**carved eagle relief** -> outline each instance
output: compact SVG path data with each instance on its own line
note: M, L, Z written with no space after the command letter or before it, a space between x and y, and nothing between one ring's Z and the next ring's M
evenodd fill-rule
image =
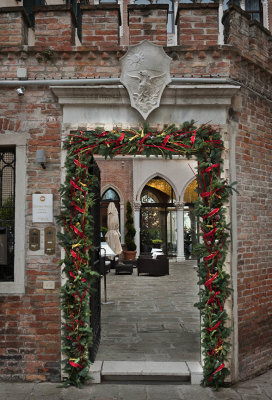
M160 99L160 93L162 89L161 81L166 74L164 73L156 76L152 76L151 73L145 70L146 71L141 71L136 75L127 75L131 78L135 79L139 82L138 85L138 91L133 93L133 96L135 103L139 109L146 113L154 107Z
M151 112L160 105L161 96L166 85L171 82L170 73L170 66L171 58L166 55L162 46L159 46L147 41L144 41L139 44L130 47L126 55L121 60L122 68L121 81L127 89L130 97L131 106L138 110L145 120Z

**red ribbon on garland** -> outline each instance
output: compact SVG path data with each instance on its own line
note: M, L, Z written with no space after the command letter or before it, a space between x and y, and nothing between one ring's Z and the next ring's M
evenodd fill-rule
M204 284L204 286L208 286L209 285L217 278L218 274L218 272L216 272L213 276L213 277L207 280Z
M225 364L223 363L213 372L208 380L209 381L211 381L212 380L214 375L225 367Z
M214 168L220 167L219 163L215 164L214 164L205 169L204 172L209 172Z
M69 364L74 367L77 368L81 368L82 369L83 368L80 364L76 363L72 362L74 361L69 361Z
M191 143L193 147L194 144L197 131L196 129L194 132L193 130L193 134L191 138Z
M217 322L212 328L207 328L209 327L205 328L210 332L211 332L218 328L222 321L221 320Z
M207 219L207 218L212 216L219 212L220 209L218 208L213 209L210 213L206 214L208 215L203 216L203 219Z

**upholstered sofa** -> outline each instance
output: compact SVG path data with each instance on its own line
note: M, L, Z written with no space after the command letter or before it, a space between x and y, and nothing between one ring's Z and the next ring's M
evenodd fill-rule
M166 255L159 255L156 259L141 257L140 256L137 260L137 269L138 275L142 273L148 274L153 276L157 276L168 275L169 273L169 261Z

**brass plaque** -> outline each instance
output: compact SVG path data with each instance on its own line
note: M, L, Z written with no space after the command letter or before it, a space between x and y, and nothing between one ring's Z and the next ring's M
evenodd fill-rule
M40 230L35 228L31 228L29 232L29 248L31 251L35 251L40 250Z
M44 250L45 254L50 255L54 254L55 252L55 228L53 227L46 227L44 230Z

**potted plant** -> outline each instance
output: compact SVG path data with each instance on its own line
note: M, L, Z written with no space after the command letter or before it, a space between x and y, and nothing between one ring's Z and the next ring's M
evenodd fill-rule
M134 260L136 257L136 245L134 239L136 232L134 225L134 221L132 211L132 207L130 202L128 201L126 205L126 221L125 225L126 227L126 232L125 239L126 249L127 250L123 251L124 257L127 260Z
M153 247L156 248L161 248L162 240L160 239L153 239L152 242Z

